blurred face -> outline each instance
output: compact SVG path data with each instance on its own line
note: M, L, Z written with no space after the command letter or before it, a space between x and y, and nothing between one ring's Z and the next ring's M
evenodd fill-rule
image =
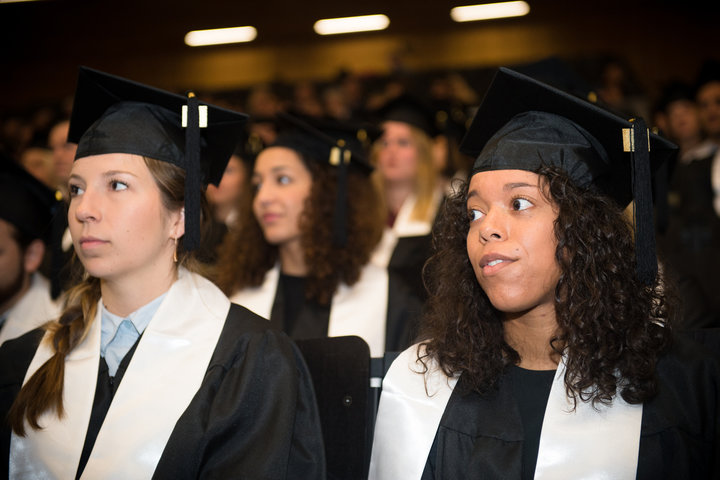
M703 127L710 137L716 139L720 138L720 81L714 81L705 85L698 90L697 97L697 102Z
M50 130L49 139L49 146L52 151L54 166L54 173L56 178L61 184L65 184L68 179L72 168L75 155L78 145L68 142L69 122L65 121L58 124Z
M9 223L4 220L0 219L0 313L4 312L14 303L24 290L25 285L27 284L24 266L24 257L23 252L13 235L14 227Z
M224 171L221 181L217 187L211 184L207 188L207 197L211 205L229 206L233 206L237 203L240 196L243 183L245 180L245 171L241 160L237 155L232 155Z
M379 141L380 145L377 168L386 182L393 182L405 183L414 181L418 170L418 149L413 138L410 126L402 122L388 121L383 124L384 133Z
M167 272L172 268L175 245L174 239L184 233L182 212L169 212L162 203L160 191L142 156L127 154L105 154L81 158L74 162L69 183L70 199L68 221L75 251L90 275L105 280L116 281L135 278L149 278L157 271Z
M29 173L49 187L54 188L57 186L55 181L53 160L51 151L43 148L28 148L23 153L21 157L21 164Z
M300 245L300 233L299 220L312 187L312 177L310 171L306 168L298 154L293 150L282 147L271 147L262 151L256 159L252 182L255 193L253 204L253 211L268 243L282 247L292 245Z
M549 203L539 188L539 175L521 170L499 170L474 174L470 182L467 205L470 227L467 238L468 256L480 285L496 308L507 314L516 314L554 312L554 291L560 276L560 270L555 258L557 243L553 229L557 214L553 204Z
M678 100L669 105L667 111L667 118L669 131L673 138L681 142L684 140L691 140L700 136L701 132L700 119L698 109L695 103L688 100Z

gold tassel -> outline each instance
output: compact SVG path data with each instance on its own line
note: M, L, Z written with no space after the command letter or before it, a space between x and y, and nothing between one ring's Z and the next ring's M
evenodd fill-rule
M178 262L177 251L177 238L178 237L174 238L175 248L173 254L173 259L174 263L176 263Z

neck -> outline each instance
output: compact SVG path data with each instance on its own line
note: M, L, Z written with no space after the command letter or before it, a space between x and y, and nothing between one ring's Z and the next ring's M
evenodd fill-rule
M521 359L518 365L523 368L531 370L555 370L560 360L560 355L551 348L550 341L557 329L557 323L553 312L539 312L525 313L519 316L508 314L504 323L504 332L507 343L519 353Z
M298 239L298 241L289 242L279 247L279 254L282 272L288 275L297 276L307 276L308 270L305 260L303 249Z
M396 216L403 204L409 196L413 193L414 189L412 182L386 182L385 187L385 192L386 200L389 212Z
M161 273L157 272L145 278L134 278L125 280L107 279L101 279L101 292L103 303L109 312L119 316L125 317L142 307L169 290L172 285L177 279L178 273L176 267L172 266Z

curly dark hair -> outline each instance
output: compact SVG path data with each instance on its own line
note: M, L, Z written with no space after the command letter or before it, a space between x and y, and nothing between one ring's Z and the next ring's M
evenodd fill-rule
M549 345L557 352L566 354L565 384L568 396L575 401L609 404L618 391L628 403L637 404L654 397L657 389L655 366L660 354L668 348L672 340L671 319L675 313L674 298L660 279L648 288L637 279L633 234L629 220L613 200L594 191L577 187L563 171L542 167L538 172L542 186L559 210L553 229L557 240L556 259L562 272L555 290L555 308L558 328ZM495 388L505 368L520 361L520 356L504 339L503 314L495 308L479 285L467 254L466 239L469 229L467 206L468 183L460 183L446 203L434 235L436 253L427 263L423 276L430 294L424 318L421 337L426 350L420 359L424 364L427 357L434 357L447 376L462 373L467 388L485 394Z
M377 195L369 178L365 173L349 168L347 182L347 244L341 248L333 245L333 224L337 187L337 168L323 162L308 160L300 155L305 166L310 171L313 180L310 194L305 204L300 220L301 240L309 271L306 281L305 297L324 305L329 304L340 283L352 285L358 281L362 267L368 263L372 252L382 236L383 224ZM268 270L272 268L278 260L278 249L266 241L252 210L254 191L247 183L241 199L239 226L227 235L219 251L219 258L215 282L228 296L241 289L261 285Z

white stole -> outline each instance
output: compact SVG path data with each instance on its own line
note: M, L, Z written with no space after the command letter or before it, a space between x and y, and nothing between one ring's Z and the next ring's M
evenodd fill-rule
M82 478L122 479L151 477L177 421L200 387L230 308L230 302L218 288L202 277L181 269L178 280L174 283L143 334L102 425ZM65 416L60 420L53 411L41 415L39 422L43 429L36 431L26 425L26 437L11 436L10 478L74 478L83 446L94 398L100 353L101 313L98 304L98 313L85 340L68 355L65 366L64 396ZM53 354L46 337L39 347L27 373L26 380Z
M50 285L48 280L38 272L32 274L29 289L7 313L7 317L0 330L0 345L6 341L20 336L42 325L47 322L58 318L61 312L61 301L53 301L50 295Z
M371 259L371 263L383 267L387 267L398 242L399 238L429 235L432 229L434 219L442 197L442 191L437 189L434 193L430 210L427 218L422 220L414 220L410 218L417 201L416 195L412 194L404 201L397 215L392 227L385 227L381 240L374 250Z
M422 376L423 366L417 361L418 343L400 354L392 364L382 382L382 391L375 426L369 474L369 480L417 479L421 477L429 453L440 421L458 378L447 378L437 367L434 361L427 359L429 372Z
M559 365L552 385L543 423L535 475L535 479L634 479L636 475L643 405L629 405L618 396L614 398L612 406L596 409L590 404L579 401L575 411L571 411L572 405L566 395L564 380L565 362ZM428 374L420 375L422 365L416 362L418 345L414 345L400 355L393 363L383 381L382 392L375 428L370 468L369 480L420 479L439 424L457 379L448 377L432 363Z
M328 337L355 335L364 339L370 348L371 357L380 357L384 355L385 349L386 324L389 290L389 278L386 270L368 263L363 268L358 282L351 286L340 284L332 299L328 328ZM265 279L260 287L247 288L234 293L230 298L232 302L243 306L269 320L276 294L279 277L279 264L266 273Z

